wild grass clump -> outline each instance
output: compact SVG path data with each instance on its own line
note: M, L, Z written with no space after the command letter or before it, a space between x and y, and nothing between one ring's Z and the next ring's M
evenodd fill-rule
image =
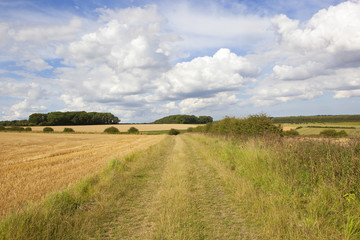
M180 134L180 131L176 129L171 128L168 133L168 135L176 135Z
M115 127L109 127L105 129L104 132L105 133L113 134L120 133L119 129Z
M64 128L63 132L70 133L76 132L73 130L75 129L70 128Z
M128 133L131 134L139 134L139 130L137 128L133 127L132 127L128 129Z
M346 130L342 130L338 132L336 130L332 129L326 129L328 130L324 130L320 132L320 136L321 135L328 137L333 137L337 138L346 137L349 135L344 131Z
M54 132L54 129L50 127L45 127L43 130L43 132L47 132L46 133L50 132Z

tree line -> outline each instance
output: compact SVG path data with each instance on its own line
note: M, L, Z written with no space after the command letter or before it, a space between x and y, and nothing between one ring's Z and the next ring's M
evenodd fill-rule
M275 117L271 120L275 123L292 123L296 124L307 123L329 123L350 122L359 122L360 120L360 115L319 115L315 116L300 116L280 117Z
M171 115L157 120L152 123L157 124L205 124L211 122L213 122L213 118L210 116L201 116L197 117L193 115Z
M107 124L117 124L120 122L119 118L110 113L88 112L83 111L79 112L52 112L43 114L41 113L35 113L30 115L28 121L30 125L44 125L42 126L49 125L53 126L60 125L84 125Z

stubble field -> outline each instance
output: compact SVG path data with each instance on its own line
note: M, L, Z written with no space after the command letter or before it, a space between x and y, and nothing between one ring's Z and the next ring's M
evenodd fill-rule
M21 205L28 200L37 200L49 192L61 189L70 185L88 175L97 173L107 166L109 161L115 158L121 158L130 153L137 150L146 148L160 141L165 136L161 135L128 135L86 134L50 134L34 133L30 134L22 133L0 133L0 216L5 214L11 208L16 207Z
M172 128L180 130L184 130L190 127L195 127L199 125L185 124L117 124L115 125L86 125L64 126L51 126L54 130L56 132L61 132L66 128L72 128L77 132L96 133L103 132L106 128L110 127L114 127L118 128L120 132L127 132L129 128L134 127L138 129L138 130L142 132L151 131L158 131L169 130ZM33 131L42 131L44 127L45 126L35 126L31 127Z

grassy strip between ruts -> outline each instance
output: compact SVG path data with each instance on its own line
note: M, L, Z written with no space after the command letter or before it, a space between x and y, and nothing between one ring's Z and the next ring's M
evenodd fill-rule
M109 165L101 174L90 177L80 182L70 189L51 194L43 201L39 203L30 203L26 209L20 212L16 212L7 216L0 221L0 239L103 239L109 237L107 233L110 229L104 226L114 221L119 215L117 211L120 198L127 195L132 191L144 187L145 175L155 167L159 166L162 154L172 148L171 140L169 141L163 141L145 150L129 155L121 160L115 159L111 161Z

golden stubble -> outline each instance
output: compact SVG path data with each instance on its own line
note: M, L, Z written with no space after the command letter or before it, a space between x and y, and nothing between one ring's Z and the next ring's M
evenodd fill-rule
M19 207L29 200L33 201L39 199L50 192L64 188L89 175L97 173L103 169L111 159L120 158L136 150L147 148L163 139L165 135L118 135L96 134L53 134L31 133L0 133L0 216L3 215L11 208Z
M140 131L162 131L169 130L172 128L180 130L185 130L189 128L190 127L196 127L199 125L187 124L118 124L114 125L87 125L65 126L51 126L51 128L53 128L55 132L61 132L66 128L71 128L76 132L84 132L89 133L100 132L104 132L105 129L109 127L114 127L118 128L120 132L126 132L130 129L128 128L134 127L138 129ZM44 126L32 126L32 131L43 131Z

